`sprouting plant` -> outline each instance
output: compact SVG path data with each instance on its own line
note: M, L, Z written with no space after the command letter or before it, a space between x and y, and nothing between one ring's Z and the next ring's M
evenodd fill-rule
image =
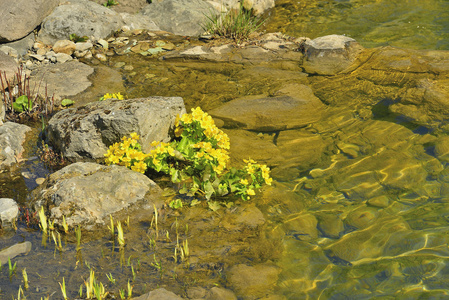
M19 286L18 295L18 300L22 300L20 299L26 300L26 295L25 297L24 292L21 286Z
M67 300L68 299L67 295L66 290L65 280L63 276L63 280L62 284L58 282L60 286L61 290L64 300Z
M115 284L116 280L115 277L114 279L111 273L108 274L106 274L107 277L109 281L113 284Z
M26 291L29 287L28 277L27 274L26 269L25 267L22 271L24 286L24 287Z
M108 1L104 3L103 6L108 7L115 6L113 5L118 5L119 3L114 0L106 0Z
M133 277L133 281L135 281L136 276L136 272L134 270L133 265L131 265L131 269Z
M132 287L130 283L128 279L128 286L127 284L128 290L128 299L131 299L132 297L133 285Z
M63 216L63 220L62 225L65 233L67 234L69 232L68 225L66 221L65 216Z
M76 43L79 42L86 42L89 38L86 36L77 36L79 35L72 33L74 34L70 34L69 37L70 40Z
M114 239L115 233L114 224L112 215L110 215L110 226L108 226L108 230L109 229L111 234L111 238Z
M121 224L121 223L119 220L117 223L117 238L120 246L123 247L125 244L125 240L123 230Z
M39 212L40 226L42 230L44 233L45 235L47 232L47 218L45 214L45 212L43 206L42 206Z
M17 262L13 263L15 264L13 266L9 257L8 258L9 273L9 277L13 277L11 276L15 273L16 269L16 266Z
M157 261L156 256L154 253L153 256L154 263L151 263L152 266L156 268L160 271L161 269L161 264Z
M49 230L54 231L55 229L54 224L54 220L49 220L48 223L48 228Z
M241 1L238 11L234 9L227 12L223 12L219 14L213 13L206 17L206 22L201 26L206 33L233 39L238 42L247 39L251 33L257 31L264 21L253 15L252 10L245 8L244 1Z

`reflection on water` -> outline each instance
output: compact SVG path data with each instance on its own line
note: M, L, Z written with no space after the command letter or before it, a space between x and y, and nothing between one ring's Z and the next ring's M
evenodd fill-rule
M444 0L430 0L426 1L414 0L333 0L329 1L317 0L307 0L303 1L291 0L276 0L276 6L271 12L266 28L270 32L282 32L292 36L303 36L314 38L329 34L340 34L354 38L366 47L373 47L387 45L411 49L449 49L449 2Z

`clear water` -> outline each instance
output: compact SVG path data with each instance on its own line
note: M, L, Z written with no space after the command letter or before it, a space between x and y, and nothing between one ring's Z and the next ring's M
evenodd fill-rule
M271 32L279 31L295 37L303 36L313 38L330 34L337 34L344 35L354 38L366 47L374 47L387 45L411 49L449 49L449 1L443 0L334 0L327 1L318 0L278 0L273 10L269 13L266 29Z

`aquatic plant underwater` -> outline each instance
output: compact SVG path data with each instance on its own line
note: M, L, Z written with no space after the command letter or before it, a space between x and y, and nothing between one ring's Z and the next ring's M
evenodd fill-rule
M124 166L141 173L149 173L150 170L170 176L171 182L182 184L179 193L192 197L196 195L204 196L208 201L214 196L223 196L231 194L238 195L244 200L249 200L251 196L255 195L255 190L259 188L264 184L271 185L270 169L266 165L260 164L251 159L244 160L246 165L241 169L229 168L230 157L228 151L230 147L229 137L221 130L217 128L211 116L201 110L198 106L189 114L184 114L175 121L174 138L170 143L158 142L152 142L153 149L148 153L142 152L137 133L131 133L129 137L123 137L121 141L110 146L105 156L105 161L107 165L115 164ZM169 204L173 208L178 208L182 206L181 199L175 199ZM194 205L199 200L193 199L190 205Z

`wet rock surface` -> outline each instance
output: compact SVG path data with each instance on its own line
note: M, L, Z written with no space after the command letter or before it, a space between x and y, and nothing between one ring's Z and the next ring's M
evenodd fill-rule
M140 137L144 153L149 152L151 141L169 141L168 133L175 120L177 114L181 114L185 112L184 104L181 97L153 97L148 98L125 100L111 100L92 103L82 107L64 110L54 115L48 124L47 135L49 142L71 160L99 160L103 159L108 147L114 143L119 142L122 137L135 131Z
M17 204L13 199L7 198L0 198L0 212L1 228L4 229L8 229L15 228L16 226L16 221L19 214L19 209Z
M22 155L24 150L23 145L25 141L26 133L31 131L31 128L25 125L15 123L11 122L6 122L0 126L0 168L8 167L22 160L23 159Z
M153 204L160 206L158 198L160 191L159 187L145 175L130 170L125 167L113 165L107 166L91 163L74 163L50 175L44 183L37 189L33 191L33 204L37 209L43 205L50 214L50 218L55 220L55 224L62 225L62 219L64 215L70 227L82 224L88 228L100 224L105 224L109 215L117 213L137 203L152 208Z

